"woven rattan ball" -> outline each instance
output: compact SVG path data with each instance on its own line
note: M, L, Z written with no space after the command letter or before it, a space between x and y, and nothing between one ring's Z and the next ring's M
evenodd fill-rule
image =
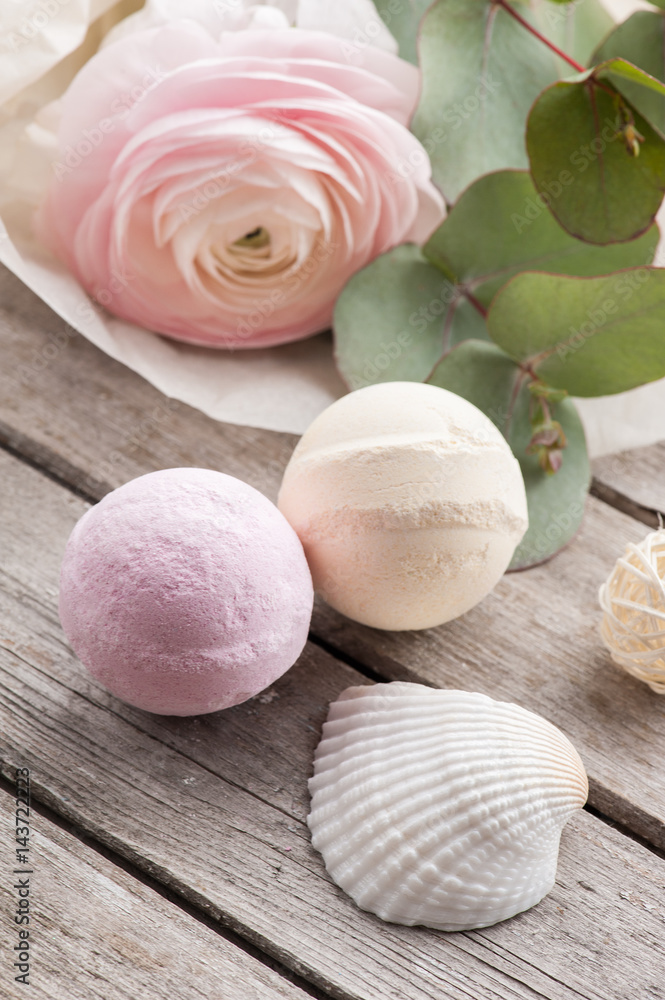
M628 544L624 555L619 559L605 584L599 590L599 600L604 614L601 626L601 636L615 662L636 677L645 682L657 693L665 693L665 528L649 534L639 545Z

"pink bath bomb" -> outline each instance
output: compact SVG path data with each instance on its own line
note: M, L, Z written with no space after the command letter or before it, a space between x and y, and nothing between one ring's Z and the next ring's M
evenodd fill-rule
M113 491L81 518L70 536L62 565L60 587L60 618L70 643L89 672L122 700L153 713L183 716L208 713L243 702L274 682L296 661L306 641L313 604L312 581L300 541L282 514L258 491L233 477L210 470L183 468L155 472L136 479Z

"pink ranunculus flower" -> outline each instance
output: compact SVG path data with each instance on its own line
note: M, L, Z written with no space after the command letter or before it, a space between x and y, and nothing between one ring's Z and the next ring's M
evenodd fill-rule
M428 156L406 127L417 100L419 71L399 58L372 46L359 46L324 32L285 28L224 31L218 41L203 25L184 19L122 37L99 52L83 67L63 98L52 180L37 221L39 235L67 264L84 287L112 313L157 332L196 344L224 347L263 347L306 337L329 326L334 301L349 277L379 254L404 241L422 242L441 221L444 203L431 182Z

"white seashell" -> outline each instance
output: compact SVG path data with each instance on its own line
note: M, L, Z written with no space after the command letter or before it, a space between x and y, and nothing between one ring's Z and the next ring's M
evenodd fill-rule
M661 529L647 535L639 545L628 544L623 557L619 558L610 576L599 592L599 602L604 613L601 625L601 636L614 662L645 683L656 693L665 693L665 530Z
M314 847L321 852L330 877L362 907L387 921L451 931L489 926L537 904L554 884L561 830L570 815L586 801L589 784L579 755L564 734L545 719L514 704L495 701L485 695L454 690L434 690L418 684L397 682L348 689L332 704L315 757L314 776L309 783L312 800L308 821Z

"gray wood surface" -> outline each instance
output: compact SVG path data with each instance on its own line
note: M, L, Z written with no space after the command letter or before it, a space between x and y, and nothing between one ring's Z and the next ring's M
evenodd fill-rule
M105 858L33 810L30 817L30 875L15 877L30 880L31 921L28 926L31 957L28 984L16 983L12 952L20 939L9 918L3 921L0 979L0 997L12 1000L22 996L51 1000L209 1000L220 996L227 1000L308 1000L308 994ZM2 852L7 859L14 852L9 833L14 825L15 798L0 790L0 816L6 836ZM0 892L3 915L14 914L17 894L9 877L3 877Z
M583 530L566 550L541 567L505 577L489 597L460 620L427 632L388 634L353 624L318 601L312 631L338 653L389 679L406 678L440 686L456 686L515 701L542 713L563 728L579 746L591 777L591 802L600 811L658 845L665 848L665 787L659 777L665 753L665 700L613 666L599 639L597 590L628 541L638 541L648 530L643 524L591 497ZM273 499L296 437L217 423L186 406L170 401L139 377L111 360L71 330L6 271L0 278L5 363L0 378L0 438L94 498L145 471L179 465L209 466L244 479ZM654 460L650 476L653 491L665 496L665 465ZM628 462L622 486L630 493ZM660 445L648 452L660 455Z
M67 647L56 616L57 571L65 540L86 503L12 457L0 454L0 549L2 553L0 681L3 774L11 779L16 765L32 768L33 793L57 812L334 997L368 1000L469 1000L532 998L607 1000L665 999L665 861L588 813L579 813L563 833L557 886L534 910L487 930L452 935L386 925L357 909L328 879L303 822L307 808L306 779L330 698L361 676L312 645L296 667L271 689L243 706L197 719L161 719L122 705L88 676Z
M611 501L610 490L619 498L627 498L637 509L629 509L630 513L638 517L652 511L665 514L665 440L658 444L596 459L593 464L593 472L599 486L606 491L604 495ZM665 425L662 432L665 438ZM648 523L654 523L652 518Z

